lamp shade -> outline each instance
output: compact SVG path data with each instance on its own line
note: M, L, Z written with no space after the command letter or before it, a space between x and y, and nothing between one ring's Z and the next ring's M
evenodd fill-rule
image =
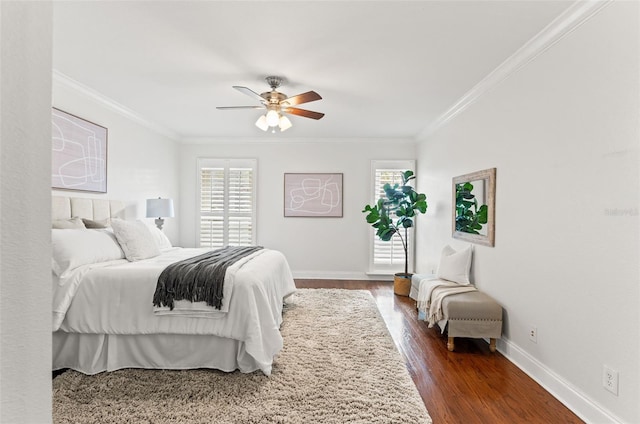
M279 123L280 116L278 112L275 110L269 110L266 114L265 116L266 122L268 126L273 127L277 126Z
M166 199L159 198L155 199L146 199L146 217L174 217L174 208L172 199Z
M269 126L267 123L265 115L261 115L259 119L256 121L255 125L259 128L264 131L267 131L269 127Z
M291 122L286 116L282 115L280 118L279 122L279 126L281 131L282 132L292 127L292 123Z

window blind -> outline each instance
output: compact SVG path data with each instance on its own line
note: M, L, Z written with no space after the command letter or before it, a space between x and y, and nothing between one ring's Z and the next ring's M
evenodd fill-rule
M255 166L234 166L235 160L227 160L217 164L215 160L203 160L199 168L200 205L199 212L199 238L198 242L200 247L219 248L229 245L238 246L255 244Z
M373 261L374 265L404 265L405 260L403 247L399 237L395 236L389 241L382 241L375 234L375 229L372 230L374 234ZM392 185L397 183L402 184L402 173L407 169L375 169L375 175L374 190L376 200L385 195L383 188L386 183ZM408 231L408 242L411 246L412 231Z
M380 273L401 272L404 268L405 260L404 249L401 241L399 237L395 236L389 241L382 241L375 234L376 230L371 228L370 258L369 263L370 272L375 273ZM383 186L388 182L390 185L402 183L402 173L407 170L415 168L415 162L411 160L391 160L383 161L373 160L371 168L371 176L372 204L376 204L379 198L385 196ZM409 261L412 261L414 239L413 228L409 228L406 241L409 247ZM401 236L405 237L404 230Z

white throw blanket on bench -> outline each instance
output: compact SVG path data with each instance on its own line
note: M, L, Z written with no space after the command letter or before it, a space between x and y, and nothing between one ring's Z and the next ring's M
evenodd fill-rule
M468 285L461 285L457 283L441 279L434 278L430 279L424 279L420 281L417 305L419 312L419 318L428 322L429 329L437 323L445 319L442 309L442 301L447 296L455 294L469 292L478 290L474 286ZM446 323L439 325L444 332L444 326Z

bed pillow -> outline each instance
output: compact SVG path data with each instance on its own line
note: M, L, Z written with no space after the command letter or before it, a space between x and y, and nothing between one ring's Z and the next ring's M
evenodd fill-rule
M162 252L173 247L171 242L168 238L164 233L164 232L155 226L147 225L159 250Z
M99 229L108 228L110 225L110 219L98 220L90 220L82 217L82 221L85 227L89 229Z
M90 264L120 259L124 259L124 254L114 235L108 231L100 230L74 229L52 229L52 269L55 274L60 277L65 277L72 271L80 266Z
M469 278L472 257L472 246L469 246L463 250L457 251L448 245L443 248L437 272L437 277L463 285L471 285Z
M52 221L52 229L84 229L86 228L81 218L79 217L73 217L69 219L60 219Z
M128 221L120 219L112 219L111 224L116 237L126 257L130 261L136 261L157 256L161 253L158 247L150 230L145 223L139 220L132 221Z

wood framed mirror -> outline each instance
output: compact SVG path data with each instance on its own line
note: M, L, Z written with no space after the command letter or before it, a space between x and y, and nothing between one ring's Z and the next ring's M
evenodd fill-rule
M453 220L452 225L454 238L488 246L495 246L495 198L496 168L492 168L463 175L453 178Z

